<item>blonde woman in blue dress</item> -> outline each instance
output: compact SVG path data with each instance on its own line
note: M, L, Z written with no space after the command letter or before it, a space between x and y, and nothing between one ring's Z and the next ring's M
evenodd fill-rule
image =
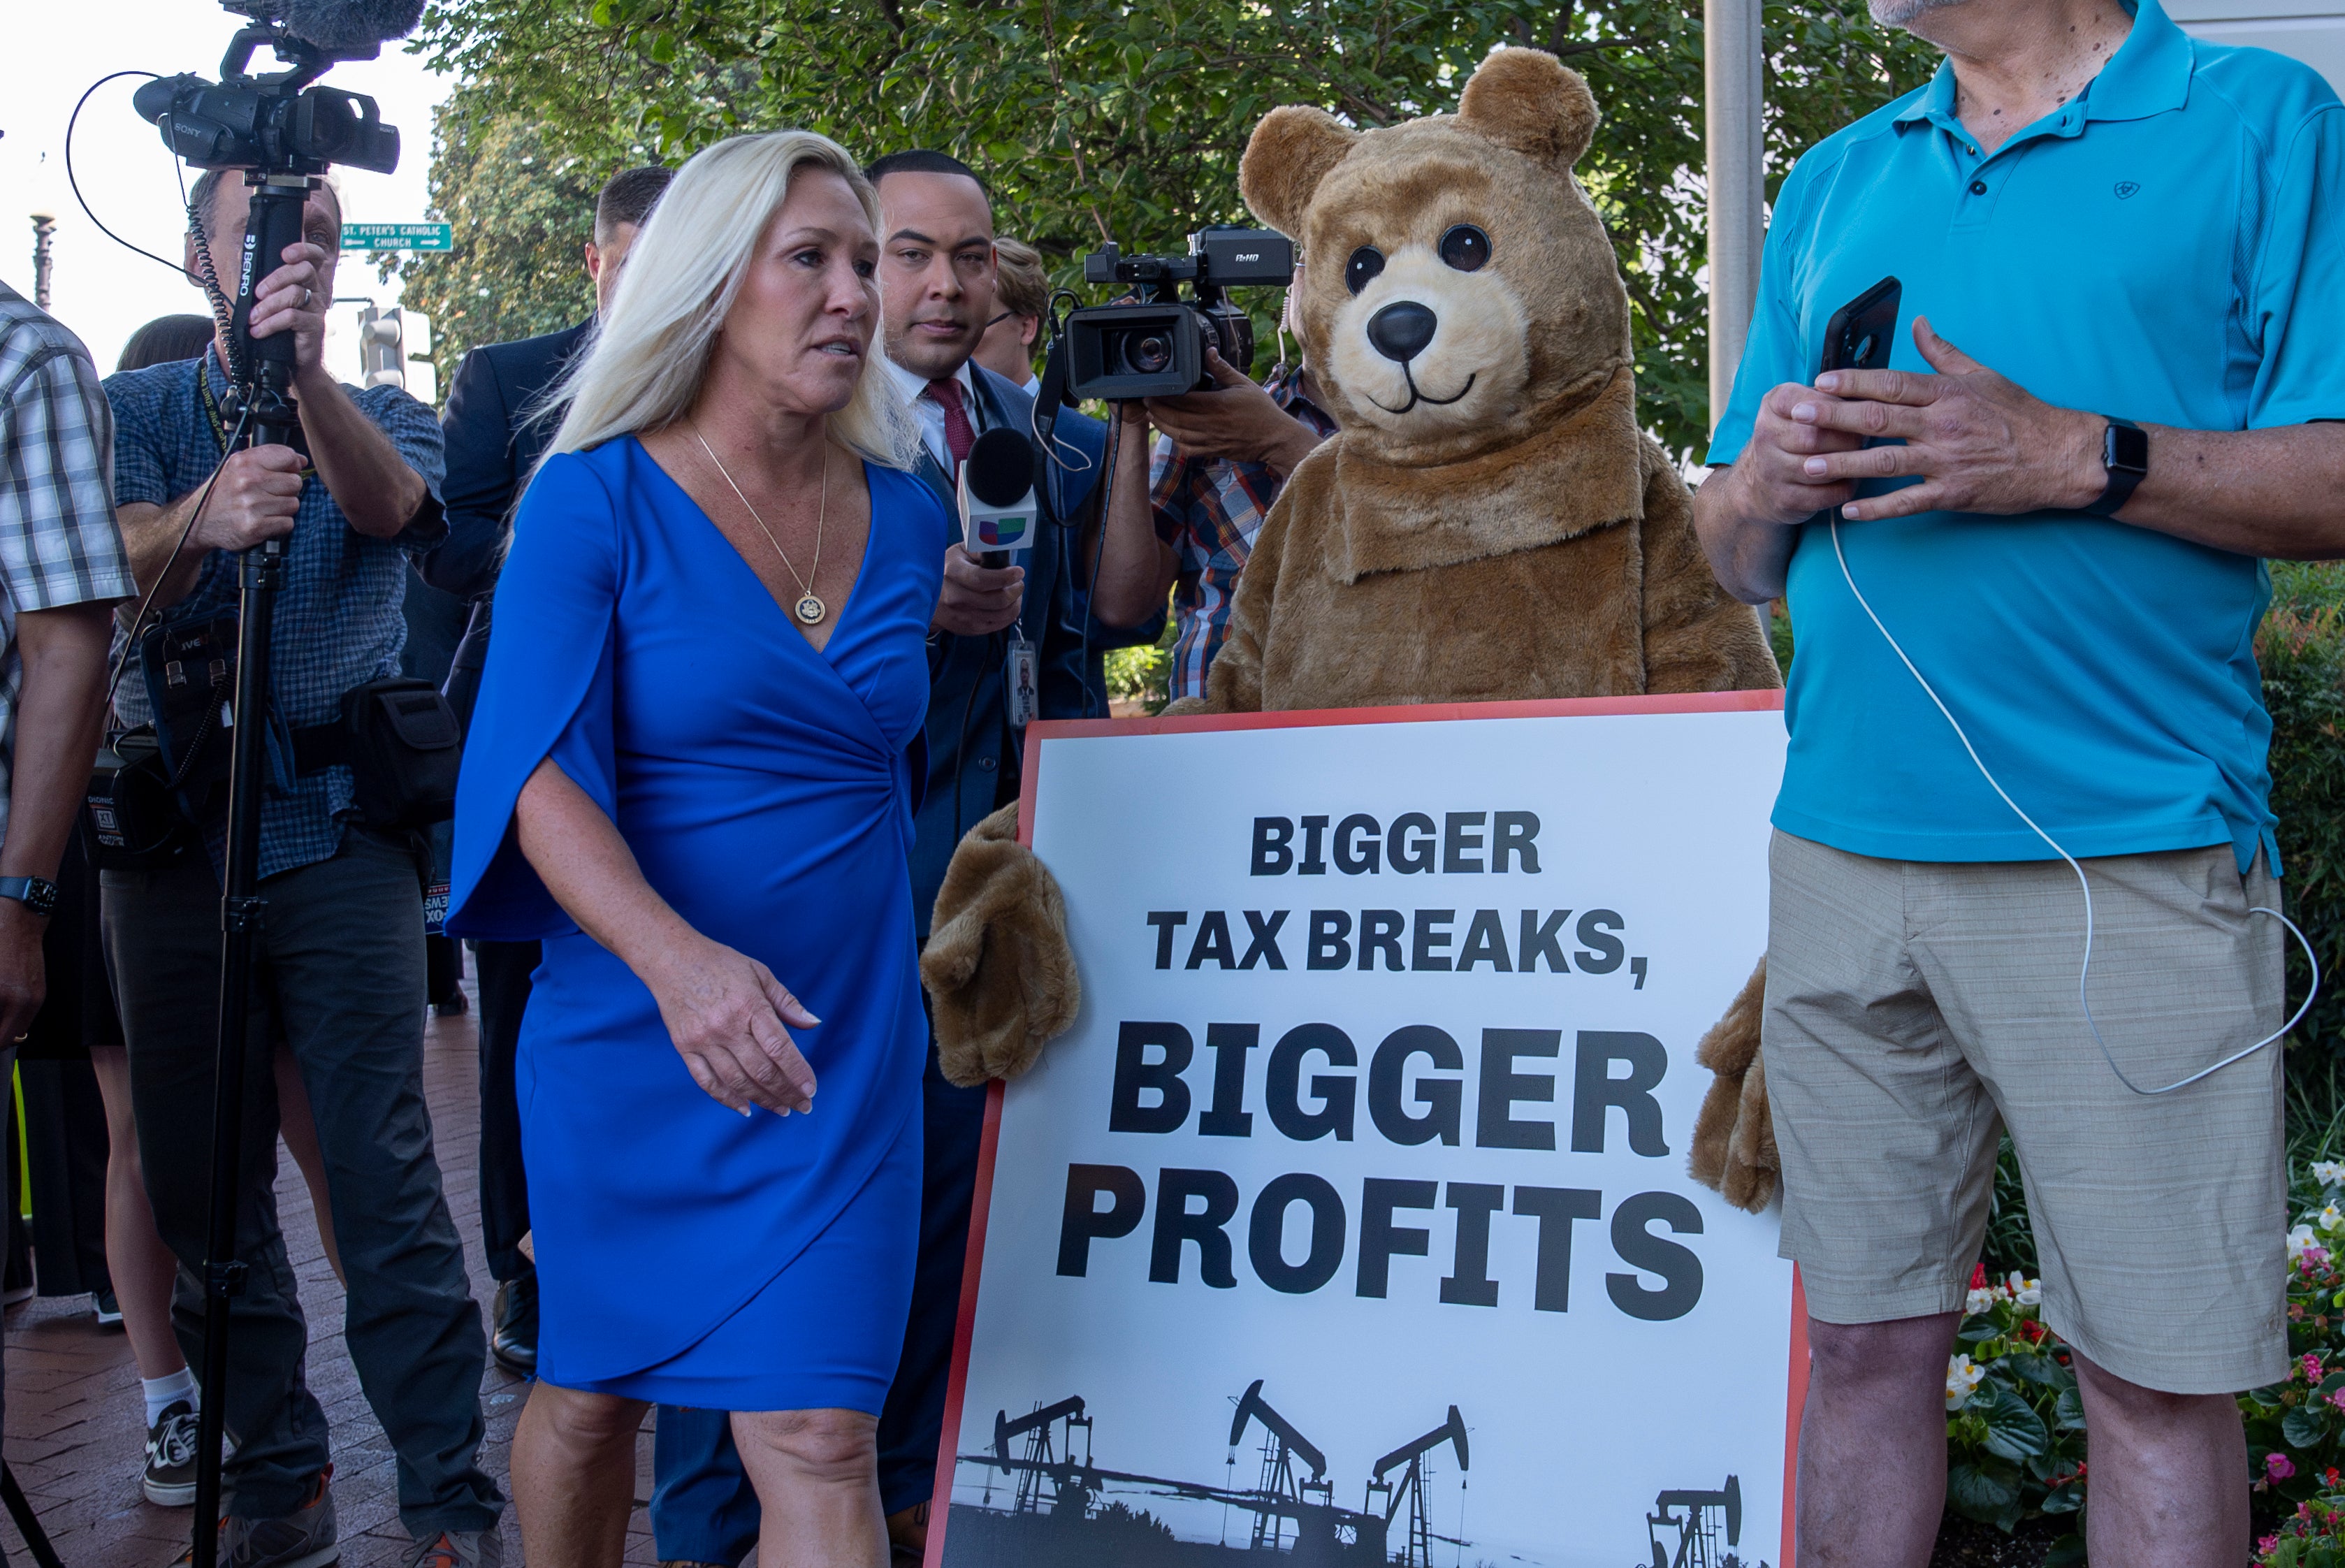
M763 1509L762 1568L882 1568L888 1558L875 1477L874 1425L899 1350L916 1250L924 1033L906 857L911 836L906 746L919 732L929 689L923 644L949 537L943 506L903 467L918 438L873 366L878 207L852 158L822 137L789 131L728 140L686 163L636 241L598 339L566 387L562 426L519 511L459 799L452 931L545 943L520 1044L518 1079L542 1299L540 1376L516 1434L511 1473L532 1568L618 1568L633 1499L635 1434L652 1401L726 1410Z

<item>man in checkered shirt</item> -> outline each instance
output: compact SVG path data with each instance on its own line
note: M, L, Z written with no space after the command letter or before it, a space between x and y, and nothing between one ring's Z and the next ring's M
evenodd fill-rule
M1337 426L1314 400L1307 366L1283 367L1259 387L1207 348L1206 369L1216 384L1206 391L1121 405L1126 452L1139 446L1152 423L1160 434L1149 466L1118 463L1111 510L1120 519L1145 505L1162 547L1152 572L1113 573L1102 567L1094 602L1099 616L1116 624L1133 624L1162 608L1169 586L1177 626L1168 679L1169 699L1206 696L1209 667L1225 639L1234 588L1264 520L1294 467Z
M441 429L431 410L394 387L342 388L320 362L340 230L333 192L311 192L301 242L261 282L251 315L255 337L290 332L304 454L288 446L254 446L223 457L224 344L198 358L110 377L118 514L137 579L170 622L234 616L240 551L275 537L285 540L285 570L273 620L270 708L294 740L263 802L259 871L263 901L253 1049L263 1055L281 1040L301 1070L329 1172L332 1216L348 1282L346 1341L368 1398L399 1458L401 1518L416 1543L405 1561L427 1568L495 1568L502 1496L477 1462L485 1339L442 1189L421 1084L426 962L417 842L358 820L350 773L330 747L345 691L399 671L409 562L442 539ZM158 1230L185 1266L199 1267L206 1243L224 822L205 823L208 843L155 868L102 871L103 922L128 1052L138 1142ZM278 1121L267 1071L255 1068L244 1131L241 1249L249 1281L234 1304L229 1372L220 1397L238 1445L225 1470L233 1492L220 1545L229 1568L303 1568L330 1560L337 1543L326 1417L301 1372L308 1332L270 1195ZM233 173L198 181L186 265L200 275L199 239L225 270L241 249L249 196ZM150 711L135 655L117 710L134 725ZM190 1362L201 1349L198 1323L178 1323ZM198 513L198 497L217 464L219 475Z
M46 994L43 936L56 899L55 880L99 741L111 606L133 589L114 514L108 473L113 424L88 353L76 338L5 284L0 284L0 1076L5 1074Z

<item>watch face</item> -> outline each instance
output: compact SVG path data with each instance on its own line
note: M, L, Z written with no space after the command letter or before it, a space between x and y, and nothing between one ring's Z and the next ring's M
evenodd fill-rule
M53 913L57 903L58 891L55 882L40 878L26 877L0 880L0 894L16 898L34 913L46 915Z
M2108 427L2105 449L2105 467L2114 471L2123 471L2139 476L2147 473L2147 433L2137 426L2112 423Z

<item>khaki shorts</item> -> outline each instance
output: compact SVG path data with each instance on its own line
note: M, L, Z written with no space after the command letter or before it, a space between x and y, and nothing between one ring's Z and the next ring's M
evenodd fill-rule
M1921 863L1863 858L1779 832L1771 850L1772 905L1762 1052L1783 1176L1783 1255L1800 1263L1811 1315L1826 1323L1865 1323L1960 1310L1981 1247L2001 1129L2010 1128L2024 1174L2049 1326L2099 1365L2137 1384L2171 1393L2222 1393L2260 1386L2285 1376L2286 1196L2279 1046L2274 1045L2173 1095L2144 1098L2121 1084L2094 1043L2078 1004L2084 907L2075 875L2063 862ZM2245 879L2228 846L2085 860L2095 901L2092 1010L2117 1064L2146 1089L2171 1084L2269 1033L2283 1023L2284 927L2249 906L2278 907L2277 888L2260 858Z

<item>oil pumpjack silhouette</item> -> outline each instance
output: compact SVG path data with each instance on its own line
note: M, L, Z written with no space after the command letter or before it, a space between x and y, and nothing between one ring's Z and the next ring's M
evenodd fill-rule
M1371 1468L1359 1510L1338 1505L1325 1453L1263 1397L1264 1380L1257 1379L1237 1398L1228 1442L1233 1453L1256 1425L1263 1431L1260 1475L1254 1489L1241 1489L1101 1468L1091 1453L1092 1420L1080 1396L1064 1399L1015 1418L998 1410L990 1452L959 1455L959 1464L982 1468L987 1476L984 1504L953 1503L947 1532L947 1561L955 1566L1017 1563L1020 1568L1045 1568L1062 1560L1053 1548L1063 1541L1073 1548L1062 1559L1091 1568L1106 1563L1165 1564L1217 1562L1262 1552L1282 1554L1298 1568L1433 1568L1436 1546L1469 1544L1434 1529L1429 1486L1437 1449L1452 1449L1461 1475L1468 1468L1469 1439L1462 1415L1453 1404L1442 1424L1385 1454ZM1119 1505L1101 1511L1098 1501L1108 1487L1223 1505L1252 1515L1246 1545L1178 1542L1164 1526ZM1012 1481L1006 1511L993 1503L995 1476ZM1120 1546L1090 1540L1086 1525L1125 1537Z
M1262 1396L1265 1380L1256 1379L1234 1401L1226 1462L1234 1472L1237 1450L1256 1427L1263 1432L1255 1484L1244 1489L1101 1468L1092 1454L1093 1419L1081 1397L1065 1398L1015 1417L998 1410L988 1451L957 1456L957 1466L982 1473L982 1502L951 1502L945 1539L946 1568L1175 1568L1238 1563L1264 1553L1281 1556L1294 1568L1434 1568L1436 1548L1467 1549L1473 1543L1433 1529L1431 1485L1439 1450L1451 1450L1462 1480L1469 1466L1469 1433L1458 1407L1449 1406L1445 1421L1374 1461L1356 1510L1337 1503L1325 1452ZM1743 1504L1738 1478L1730 1474L1720 1490L1663 1490L1646 1516L1653 1568L1767 1568L1738 1555ZM1223 1506L1251 1515L1243 1543L1177 1540L1168 1526L1124 1503L1102 1502L1110 1489ZM994 1488L1006 1479L1010 1496L997 1503Z

